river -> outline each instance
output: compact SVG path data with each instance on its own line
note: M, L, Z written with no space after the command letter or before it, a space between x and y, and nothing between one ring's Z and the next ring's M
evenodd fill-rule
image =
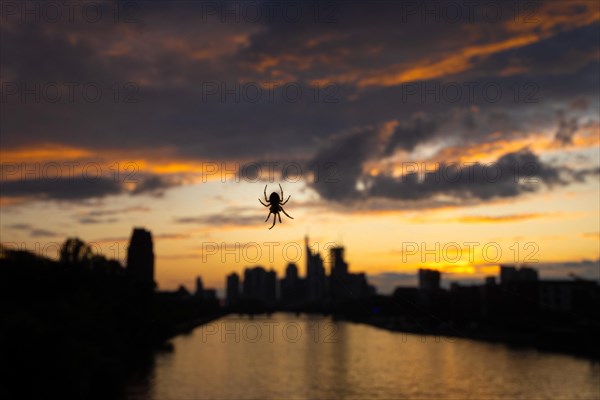
M503 344L481 342L472 340L409 334L388 331L367 325L341 321L333 322L329 317L286 314L250 318L232 314L172 339L173 351L157 353L148 372L130 383L127 398L133 400L250 399L376 399L600 399L600 363L567 355L540 352L532 349L512 348Z

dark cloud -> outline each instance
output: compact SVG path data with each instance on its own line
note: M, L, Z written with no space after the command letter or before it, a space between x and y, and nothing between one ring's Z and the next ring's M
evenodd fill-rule
M8 197L22 197L33 198L39 200L60 200L75 201L89 198L120 194L123 190L121 184L112 179L100 177L92 179L80 177L75 177L71 178L15 180L1 182L2 195Z
M308 167L317 166L321 168L326 168L330 171L318 177L312 185L322 198L329 200L349 199L356 197L358 192L356 186L359 178L362 174L363 163L375 155L380 151L379 134L378 130L374 128L367 128L347 133L338 136L323 146L313 159L308 162Z
M11 229L20 230L24 230L29 229L32 227L28 224L22 223L18 223L16 224L12 224L7 226L7 228Z
M136 212L148 212L152 210L148 207L140 206L136 206L134 207L128 207L117 209L96 210L92 210L84 214L90 217L100 217L111 216L125 213Z
M422 114L416 114L407 122L401 121L394 131L386 146L383 155L386 156L392 155L398 148L411 152L419 144L427 141L437 132L438 126L437 122L427 118Z
M165 177L148 174L140 174L133 189L129 189L124 182L120 182L114 178L102 177L89 178L83 177L26 179L0 181L0 187L2 191L2 195L8 198L13 197L34 200L82 201L87 199L100 198L112 195L128 194L132 195L149 194L159 196L167 189L181 184L179 180L173 177ZM116 222L114 218L101 220L95 217L111 213L107 211L97 211L82 217L79 222L87 223ZM125 212L122 210L118 210L114 213Z
M472 144L520 138L545 129L556 130L559 143L570 143L578 125L569 114L557 123L554 110L576 99L585 98L593 108L598 105L598 24L578 24L552 21L557 12L543 13L544 8L557 2L540 2L543 24L514 28L508 8L495 23L484 22L482 12L475 12L473 21L448 23L420 14L409 14L404 2L367 2L292 2L301 9L302 17L296 24L286 20L279 7L271 17L257 22L221 20L222 15L202 14L202 2L140 2L139 23L129 23L21 24L12 20L2 24L1 62L3 81L25 84L78 82L75 102L21 102L14 96L3 103L2 144L6 149L33 147L41 143L56 143L96 150L125 150L133 158L167 148L171 157L184 160L293 159L311 163L335 163L335 182L321 180L313 185L323 198L333 200L372 195L400 198L393 178L383 175L370 180L371 190L362 190L364 162L414 150L423 143ZM3 196L28 196L64 200L75 200L128 192L121 185L107 180L103 182L3 183ZM438 86L473 81L478 85L497 84L504 94L497 102L483 99L479 88L472 102L465 93L457 102L429 95L406 96L406 88L392 79L389 83L364 85L364 81L391 78L410 71L406 78L440 94ZM142 177L131 193L158 195L182 182L177 179L151 175ZM271 102L267 90L257 102L243 98L243 83L274 81L280 84ZM80 87L91 81L102 87L103 97L95 104L82 98ZM476 49L528 36L534 31L539 40L494 51ZM436 62L465 54L451 65L460 67L432 76L429 70ZM280 86L291 81L303 92L298 102L289 100ZM382 143L375 133L388 121L398 122L387 142ZM407 197L443 193L451 189L433 191L420 185ZM585 7L564 9L574 19L585 17ZM332 90L315 92L313 81L333 83ZM479 199L497 195L490 189L469 194ZM324 16L331 14L334 19L315 21L315 3ZM509 196L514 187L498 185L500 195ZM207 97L207 83L218 86L218 93ZM105 15L112 15L113 2L105 2ZM123 102L123 94L132 94L136 103ZM524 85L536 83L536 93L530 93ZM121 96L114 101L115 81ZM220 93L224 89L233 90L234 96ZM442 8L449 3L437 2L432 6ZM224 3L235 8L245 3ZM515 101L515 87L522 89ZM557 25L552 33L545 28Z
M600 167L594 167L592 168L586 168L574 171L571 172L571 173L573 177L576 181L581 182L585 181L588 177L596 177L600 175Z
M96 224L113 223L118 221L118 219L116 218L111 218L101 219L89 217L78 218L78 222L82 224Z
M451 198L460 202L472 200L482 201L497 198L514 197L539 190L543 186L549 187L567 184L569 179L580 179L591 172L574 172L566 168L553 166L541 161L537 155L526 149L517 152L505 154L492 164L471 163L467 164L448 164L442 163L421 173L413 172L397 177L385 172L372 175L364 171L366 162L389 155L390 149L404 143L405 146L413 146L417 137L427 137L435 131L434 124L430 124L428 129L424 130L422 119L417 119L413 129L397 128L387 140L377 129L365 129L339 136L321 149L309 163L324 165L328 163L336 167L336 174L330 180L324 179L317 180L310 185L325 199L351 203L364 198L378 198L416 201L429 200L441 197Z
M175 223L188 224L193 224L215 226L251 226L258 225L264 221L265 216L256 214L257 215L236 215L225 212L221 214L213 214L204 216L192 217L181 217L175 218Z
M572 144L574 134L576 133L579 128L579 120L575 117L568 117L564 110L557 111L558 123L558 129L555 135L555 140L564 145Z
M131 194L136 195L147 193L157 196L161 196L166 189L179 185L181 182L173 178L169 178L155 175L151 176L146 176L141 179L136 185Z
M159 234L153 235L153 238L158 239L167 239L167 240L171 239L175 240L180 239L184 239L190 237L190 234L186 233L163 233Z
M15 224L12 224L5 227L11 230L26 230L31 237L52 237L61 236L62 234L57 232L39 228L36 228L29 224L25 223L19 223Z
M369 178L368 187L368 194L375 197L384 197L405 200L417 200L431 198L438 196L449 196L459 200L468 199L488 200L496 198L514 197L539 190L542 185L547 186L567 183L561 177L561 169L544 164L535 154L527 150L506 154L490 165L476 163L469 165L460 166L441 164L436 171L426 173L421 181L417 173L413 173L397 178L386 175L379 175Z
M31 237L52 237L61 236L62 234L44 229L32 229L30 233Z

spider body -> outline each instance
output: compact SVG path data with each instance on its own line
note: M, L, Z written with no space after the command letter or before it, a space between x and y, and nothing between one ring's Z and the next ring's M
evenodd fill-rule
M282 206L286 204L290 200L291 195L284 201L281 200L284 198L283 191L280 184L281 198L277 192L272 192L268 199L266 193L267 186L265 186L264 192L264 196L266 203L265 205L259 197L259 202L264 206L269 208L269 213L265 221L266 222L269 218L272 213L273 215L273 225L268 229L271 229L275 226L277 217L280 223L282 223L280 215L280 212L283 212L289 219L295 219L285 212Z

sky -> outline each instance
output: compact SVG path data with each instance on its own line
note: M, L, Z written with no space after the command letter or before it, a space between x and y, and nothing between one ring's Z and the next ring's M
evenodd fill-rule
M305 273L304 238L327 259L328 247L344 245L351 272L364 272L383 294L398 286L415 285L417 268L440 269L443 281L481 282L485 276L497 275L500 264L526 264L538 269L543 279L569 279L570 273L586 279L600 279L600 3L593 1L479 2L299 1L283 2L147 1L2 2L0 35L0 229L2 245L30 250L53 257L66 237L80 237L99 253L125 262L128 240L134 227L144 227L153 233L158 287L169 291L183 284L192 290L195 277L202 276L205 286L223 289L225 275L256 264L275 269L281 278L288 262L296 262ZM268 210L258 202L280 188L289 199L281 222L269 231Z

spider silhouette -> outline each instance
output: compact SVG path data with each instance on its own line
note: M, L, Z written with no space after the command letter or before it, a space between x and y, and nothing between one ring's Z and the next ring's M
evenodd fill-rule
M279 222L282 223L280 215L280 212L283 212L289 219L295 219L286 213L282 206L286 204L290 200L291 194L285 201L281 201L284 197L282 188L280 184L279 185L281 192L281 199L277 192L272 192L268 200L266 194L267 185L265 186L264 193L264 197L267 204L263 203L259 197L259 202L264 206L269 208L269 213L265 221L266 223L272 213L274 215L273 224L269 229L271 229L275 226L277 217L279 218Z

